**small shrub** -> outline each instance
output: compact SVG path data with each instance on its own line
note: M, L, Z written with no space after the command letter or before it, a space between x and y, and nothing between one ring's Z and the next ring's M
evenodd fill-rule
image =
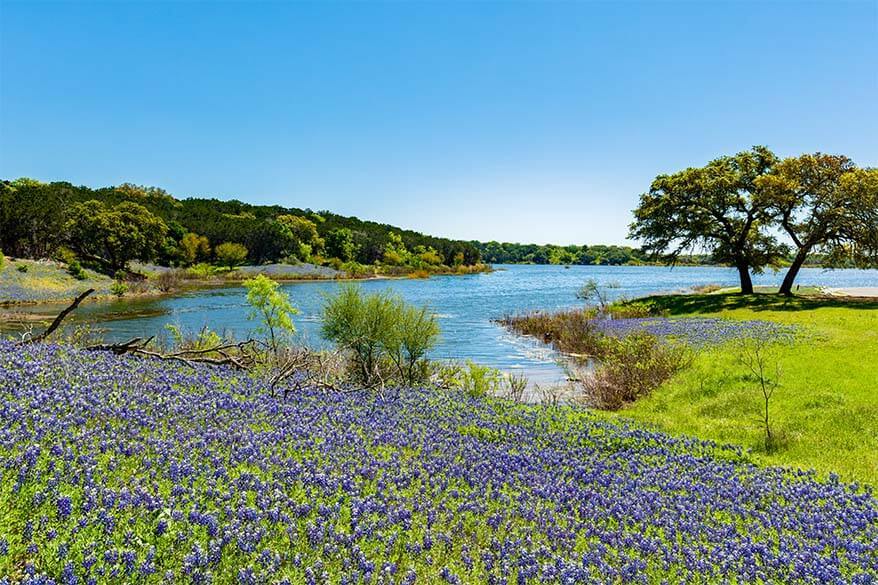
M67 270L68 274L69 274L78 280L85 280L87 276L78 260L73 259L68 263Z
M600 362L595 365L594 371L581 377L581 383L585 393L584 400L593 406L609 410L617 410L626 404L645 396L688 365L691 360L691 353L685 345L664 342L657 337L645 332L635 332L620 338L609 336L603 337Z
M421 269L412 271L409 275L409 277L415 279L426 279L430 278L430 274L428 271Z
M243 284L247 291L247 300L252 308L249 318L259 320L261 324L257 330L268 336L268 343L273 353L277 355L279 347L287 341L287 337L293 334L296 330L291 317L299 312L291 303L288 295L279 290L279 284L261 274L252 279L245 280Z
M504 397L517 402L521 401L529 384L528 378L522 374L509 374L504 381Z
M0 249L0 269L1 271L4 267L5 263L5 257L3 253L2 249Z
M28 264L20 263L16 265L16 267L17 271L21 273L27 273L29 269L29 268Z
M182 278L181 270L167 270L159 273L155 278L155 284L159 291L164 292L170 292L179 288L181 284Z
M123 281L119 280L114 280L110 287L110 292L118 297L121 297L128 292L129 288L127 284Z
M448 388L459 390L472 397L481 397L500 394L504 383L504 376L499 370L467 360L464 365L456 364L446 364L442 366L437 374L441 385Z
M610 282L602 285L595 278L589 278L576 293L577 298L589 304L595 304L603 311L609 303L610 289L619 289L621 285L617 282Z

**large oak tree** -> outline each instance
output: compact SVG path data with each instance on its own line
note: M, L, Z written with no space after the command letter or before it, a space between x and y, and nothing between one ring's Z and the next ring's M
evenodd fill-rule
M713 160L703 167L686 169L669 175L660 175L654 180L648 193L641 195L629 236L642 242L643 251L672 264L684 253L698 249L710 252L716 261L730 264L738 269L742 294L752 294L753 287L750 271L758 272L777 261L783 255L783 247L764 229L771 219L766 202L758 194L757 180L770 172L778 159L767 147L755 146L751 150Z
M794 282L801 268L811 253L822 252L827 265L868 264L874 257L878 216L875 171L859 169L846 156L815 153L784 159L776 165L771 174L762 177L757 181L765 202L795 247L795 253L779 290L780 294L791 295Z

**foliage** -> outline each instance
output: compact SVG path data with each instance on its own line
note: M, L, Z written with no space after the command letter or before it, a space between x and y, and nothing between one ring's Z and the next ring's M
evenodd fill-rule
M354 241L354 236L352 231L347 228L338 228L327 232L325 239L325 248L326 254L343 262L350 262L356 257L357 251L357 247Z
M180 255L184 264L190 265L198 261L204 261L209 259L211 250L208 239L195 233L187 232L181 239L179 245Z
M629 237L642 241L644 251L672 263L685 251L700 248L708 250L715 260L735 266L739 272L742 294L752 294L753 289L750 271L758 272L782 259L785 250L766 229L772 221L769 205L758 193L758 180L769 173L777 162L777 157L765 147L758 146L749 151L718 158L699 168L691 168L669 175L659 175L653 182L648 193L641 195L639 205L634 212L635 220L631 225Z
M394 398L357 389L338 393L306 387L283 399L272 397L266 381L244 373L44 345L20 347L0 342L0 470L0 573L10 583L281 583L618 583L642 580L651 583L867 583L878 578L874 545L878 535L878 505L873 494L834 478L824 482L797 470L754 467L742 450L693 439L672 437L623 422L606 422L580 410L512 404L428 389L401 388Z
M759 178L757 182L763 198L794 245L795 254L779 290L780 294L791 295L794 282L800 268L813 253L820 252L829 264L869 266L878 264L878 169L858 169L851 160L844 156L815 153L785 159L779 162L770 174Z
M168 229L165 223L140 204L126 201L110 207L97 200L90 200L74 206L66 227L70 247L83 258L98 263L109 275L125 268L129 261L137 259L147 261L155 257L159 249L159 243L163 242Z
M616 410L642 397L646 396L688 365L691 358L686 346L676 343L667 343L659 337L644 331L636 331L620 337L604 337L599 363L592 372L583 374L581 380L584 391L583 400L590 405L607 410Z
M286 251L288 255L294 256L300 260L308 262L311 258L312 254L319 254L323 251L324 245L324 240L319 236L315 222L303 217L287 214L277 216L277 222L281 225L285 232L289 234L290 244L290 249Z
M565 246L491 242L472 242L478 247L483 261L496 264L521 264L614 265L639 264L646 260L646 256L636 249L628 246L612 246L600 245L584 246L573 245ZM691 258L692 263L706 263L711 259L706 256Z
M246 260L248 253L247 248L241 244L232 242L225 242L216 246L215 250L215 254L218 262L230 269L241 264Z
M440 368L438 376L444 386L461 391L470 397L479 398L499 395L505 380L502 372L494 368L468 360L464 365L456 364L447 364Z
M427 353L436 343L439 333L439 328L434 317L425 306L419 308L408 305L399 297L387 292L365 294L359 286L351 284L342 287L338 294L328 299L323 311L322 333L325 337L350 354L352 363L352 374L355 380L369 386L386 383L393 380L413 384L424 382L429 374L426 357Z
M0 271L2 271L5 265L5 257L3 253L2 249L0 249Z
M128 284L121 280L114 280L110 287L110 292L118 297L122 297L128 292L129 288Z
M22 263L17 263L16 266L17 271L23 273L27 273L29 268L28 264Z
M260 324L258 331L268 336L268 345L276 355L278 350L296 330L291 317L299 312L292 304L288 296L279 289L279 284L259 273L255 278L246 280L242 283L247 290L247 300L252 309L249 318L259 320Z

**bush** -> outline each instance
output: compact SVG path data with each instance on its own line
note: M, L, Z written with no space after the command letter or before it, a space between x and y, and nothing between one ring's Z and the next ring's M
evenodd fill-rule
M27 273L29 268L28 264L20 263L16 265L16 267L17 271L23 273Z
M74 259L68 263L67 272L72 276L78 280L84 280L87 276L78 260Z
M119 280L115 280L110 287L110 292L118 297L122 297L129 290L127 284L123 281Z
M434 316L424 307L418 308L408 305L398 297L386 292L366 294L357 285L346 285L336 296L329 299L323 310L323 335L350 355L352 377L357 381L370 386L395 380L404 383L413 384L425 381L429 374L426 354L436 343L440 331Z
M644 332L635 332L622 337L604 336L603 341L602 358L593 371L582 376L582 383L585 394L583 398L592 406L610 410L617 410L625 404L645 396L688 365L691 360L691 354L686 346L664 342L654 335Z
M0 269L1 271L4 267L5 263L5 257L3 253L2 249L0 249Z
M467 360L464 365L456 364L448 364L441 367L437 375L440 380L440 384L448 388L459 390L472 397L481 397L499 394L504 384L504 376L499 370Z
M182 278L181 270L166 270L159 273L155 278L155 284L159 291L164 292L170 292L179 288L181 284Z

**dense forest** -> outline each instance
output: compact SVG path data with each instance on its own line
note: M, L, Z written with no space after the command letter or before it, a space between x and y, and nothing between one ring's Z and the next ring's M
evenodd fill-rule
M202 261L230 264L304 261L349 268L353 265L375 265L423 268L474 266L480 263L479 249L472 243L434 237L384 224L313 210L249 204L239 201L195 198L177 199L162 189L125 184L119 186L94 189L65 182L42 183L29 178L0 182L0 249L11 256L36 258L51 257L62 251L71 251L82 260L109 272L125 268L130 260L151 261L166 265L183 266Z

